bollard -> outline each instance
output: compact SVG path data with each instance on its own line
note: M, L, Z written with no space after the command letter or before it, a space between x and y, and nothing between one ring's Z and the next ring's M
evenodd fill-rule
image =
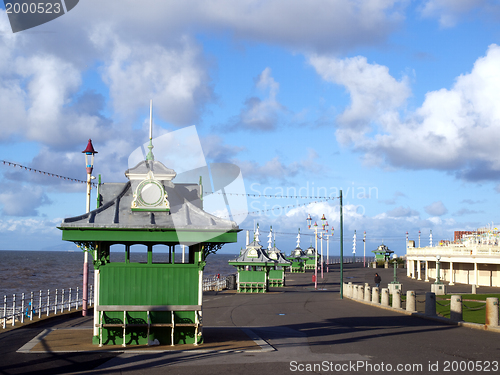
M416 310L416 296L414 291L407 291L406 298L406 310L409 311L415 312Z
M392 307L400 309L401 307L401 291L396 289L392 295Z
M374 287L372 290L372 303L380 304L379 297L379 289L378 287Z
M359 287L358 285L358 293L357 298L360 300L364 300L364 286L360 285Z
M435 293L431 292L426 292L425 307L425 315L431 316L435 316L436 314L436 302Z
M472 288L471 294L476 294L476 285L474 284L473 283Z
M347 296L351 298L353 298L353 287L352 282L348 282L348 292Z
M384 306L389 306L389 292L388 288L382 288L381 293L381 304Z
M499 311L498 306L499 302L498 298L492 297L486 299L486 315L485 324L489 326L497 327L499 324Z
M366 302L370 302L371 298L371 288L370 286L366 286L365 288L364 301Z
M461 321L463 320L462 307L462 299L460 295L452 295L450 301L450 319L454 321Z

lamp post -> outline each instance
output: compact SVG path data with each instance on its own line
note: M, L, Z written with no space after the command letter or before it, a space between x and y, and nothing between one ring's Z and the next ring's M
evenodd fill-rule
M315 289L317 289L317 268L318 253L317 249L318 231L318 226L316 222L315 222L313 226L314 226L315 240L315 273L314 277L315 285ZM306 221L308 225L308 228L311 229L311 227L312 219L310 214L307 215ZM324 223L326 220L324 213L321 219Z
M332 235L333 235L333 226L332 229L332 233L331 235L329 232L329 226L328 222L326 222L324 228L324 236L326 237L327 245L327 255L326 264L326 268L327 274L329 271L329 237Z
M364 231L363 243L364 247L364 251L363 264L365 268L366 266L366 231Z
M327 223L327 221L324 214L323 214L321 219L322 223L321 240L321 256L320 260L321 264L321 276L323 280L324 271L323 252L323 234L325 230L325 227Z
M343 199L342 190L340 190L339 200L340 206L340 298L343 299Z
M86 149L81 152L85 154L86 169L87 175L87 188L86 209L86 213L90 212L91 181L93 177L91 176L93 169L94 159L94 155L98 152L94 150L91 139L89 139ZM83 285L82 308L82 316L87 316L88 294L88 274L89 270L88 261L88 251L86 248L84 251L83 280Z
M435 284L442 284L441 280L440 279L440 261L441 257L442 256L438 255L436 257L437 260L436 265L436 279Z

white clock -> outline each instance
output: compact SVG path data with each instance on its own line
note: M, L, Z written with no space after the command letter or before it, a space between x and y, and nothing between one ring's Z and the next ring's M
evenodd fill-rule
M151 178L141 181L136 189L132 206L132 211L170 211L169 203L167 199L167 195L161 183L155 179L149 179Z

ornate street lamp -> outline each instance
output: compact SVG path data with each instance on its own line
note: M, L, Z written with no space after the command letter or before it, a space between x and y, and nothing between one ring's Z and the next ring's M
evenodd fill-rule
M318 226L317 222L314 222L313 229L314 229L315 237L315 276L314 274L315 289L317 289L317 273L318 265L317 267L318 255ZM309 229L311 229L311 227L312 219L310 214L307 215L306 221ZM323 279L323 264L322 260L323 256L322 245L322 241L321 244L321 273ZM326 223L325 225L326 219L324 213L321 218L322 222L322 227L324 230Z
M316 244L315 253L315 263L316 261L315 268L315 273L314 277L315 289L317 289L317 224L315 221L314 225L315 237ZM311 227L312 219L310 214L307 215L306 221L309 229L311 229Z
M321 219L322 223L321 243L321 256L320 260L321 264L321 276L323 280L324 274L323 249L323 232L325 231L325 227L327 222L325 215L323 214Z
M93 169L94 159L94 155L98 152L94 150L91 139L89 139L86 149L81 152L85 154L85 158L87 177L87 188L86 211L87 213L90 212L90 204L91 184L91 180L96 177L91 176ZM84 249L83 281L82 316L87 316L88 294L88 274L89 270L88 259L88 249Z

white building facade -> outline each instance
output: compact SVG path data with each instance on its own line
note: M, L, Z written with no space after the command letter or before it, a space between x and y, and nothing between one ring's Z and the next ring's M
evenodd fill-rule
M413 241L409 242L406 258L407 264L407 276L417 280L432 281L436 278L436 270L439 255L440 279L452 285L459 283L481 286L489 286L500 287L500 249L497 231L491 231L480 235L472 235L465 238L462 244L449 244L431 247L412 247Z

